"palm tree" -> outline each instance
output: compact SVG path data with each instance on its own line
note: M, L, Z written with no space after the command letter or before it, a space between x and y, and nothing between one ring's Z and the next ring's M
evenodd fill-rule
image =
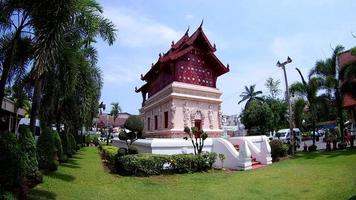
M118 102L113 102L112 104L111 102L112 108L110 114L112 117L113 115L114 122L113 127L115 124L115 122L117 118L119 113L122 112L121 107L120 107ZM108 146L110 135L110 133L111 135L110 130L108 136L107 140L107 144Z
M0 40L0 66L1 70L0 89L0 103L2 102L5 94L5 88L7 83L11 82L13 76L22 75L26 72L26 67L32 56L32 43L31 39L26 32L26 30L28 27L28 22L29 18L26 11L18 8L18 3L14 1L5 1L1 0L0 3L0 31L1 35Z
M320 60L322 61L317 61L314 68L313 68L309 74L309 78L310 77L314 75L322 79L323 85L322 85L327 91L330 100L331 100L331 96L332 90L334 93L337 110L338 122L340 127L340 131L342 134L344 127L343 117L342 110L342 101L339 86L340 74L338 77L337 74L337 70L338 70L336 65L337 55L344 50L344 47L340 45L337 45L333 51L332 57L325 60L326 61ZM341 137L342 139L343 141L343 137Z
M48 5L48 1L42 2L38 5L33 13L32 20L36 34L36 57L32 71L33 77L35 81L33 99L31 118L31 125L32 127L39 112L39 108L42 100L44 89L51 79L53 74L57 76L62 86L52 88L53 95L61 89L69 88L72 92L76 91L80 91L81 101L75 108L80 107L80 123L91 124L90 116L96 115L98 104L97 102L102 84L100 71L96 66L96 52L92 45L95 41L95 37L99 36L111 45L116 38L114 25L107 19L102 16L102 9L96 1L92 0L79 0L75 1L67 0L58 1L53 5ZM69 102L76 101L73 96L62 94L67 90L62 90L61 97L54 107L47 106L42 109L45 115L51 116L52 110L46 111L46 109L59 110L65 101ZM50 98L50 91L47 96L49 98L47 102L52 102L54 98ZM88 84L91 81L96 81L95 86ZM60 75L66 74L66 79L61 79ZM56 16L46 15L47 12L56 14ZM60 59L66 56L69 60ZM96 102L90 101L95 97ZM47 87L47 92L52 90ZM53 119L48 119L48 124ZM44 7L50 6L49 10ZM76 82L82 86L74 84ZM83 89L85 90L76 90L79 88Z
M309 112L311 113L311 117L313 133L313 145L315 145L315 139L316 119L316 115L315 104L317 96L317 92L321 86L322 82L323 81L319 78L309 78L308 82L306 82L301 72L298 68L296 68L301 78L302 82L297 82L292 84L289 89L292 95L296 93L298 93L302 96L306 97L308 101L309 105Z
M241 93L240 97L242 97L242 99L237 103L239 104L247 100L246 104L245 105L245 110L248 107L251 101L256 100L263 101L263 98L258 96L258 95L262 94L262 91L255 91L255 85L251 85L250 87L245 86L245 91Z

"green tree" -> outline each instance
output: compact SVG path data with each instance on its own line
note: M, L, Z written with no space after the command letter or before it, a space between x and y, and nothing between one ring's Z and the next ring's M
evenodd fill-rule
M124 129L120 132L119 137L119 139L125 141L128 147L129 148L137 139L142 138L143 130L144 125L142 120L140 116L133 115L129 117L124 124Z
M278 99L266 98L264 101L267 103L272 113L271 124L269 132L270 131L276 131L280 129L288 126L288 122L286 116L287 116L288 104L283 100Z
M259 101L251 101L249 107L244 110L241 115L241 121L244 125L247 130L248 128L248 134L251 135L264 135L267 131L272 129L272 122L273 114L270 108L267 103Z
M115 122L117 118L119 113L122 112L121 107L120 107L118 102L115 102L111 104L112 106L112 108L110 114L113 118L114 120L114 122L113 127L115 124ZM108 146L110 136L111 134L110 130L109 133L107 136L107 144Z
M297 67L296 69L300 75L302 82L297 82L292 84L289 89L292 95L296 93L298 93L302 96L306 97L308 101L309 112L311 113L311 117L313 133L313 146L315 146L315 140L316 118L316 112L315 107L316 103L317 93L322 84L322 80L319 78L309 78L308 82L306 82L301 72Z
M303 98L299 98L293 103L292 107L293 111L293 117L295 126L302 129L303 125L303 121L304 115L303 115L306 104L305 100Z
M261 95L262 93L262 91L255 91L255 85L251 85L250 87L245 86L245 91L241 93L240 97L242 97L242 99L237 103L239 104L245 101L247 101L245 105L245 109L250 105L251 101L258 100L263 101L263 98L258 95Z
M331 96L332 90L334 94L337 111L339 127L340 127L340 131L342 132L344 127L342 108L342 101L339 86L340 75L338 75L337 70L336 62L338 54L344 50L344 46L338 45L333 50L332 56L324 61L322 60L316 62L315 66L311 71L309 74L309 78L310 77L314 75L322 80L322 86L326 89L328 97L331 101ZM342 139L343 141L343 136Z
M16 1L0 1L0 31L1 35L0 40L0 65L1 69L0 90L0 102L2 102L5 94L5 90L6 84L10 82L14 76L21 75L26 73L26 67L29 63L32 57L32 43L31 39L26 32L28 27L29 18L28 13L24 10L19 8L19 3Z
M279 88L280 81L278 80L275 81L274 79L270 77L270 78L267 79L265 85L269 92L270 98L275 99L276 99L281 92L281 90Z

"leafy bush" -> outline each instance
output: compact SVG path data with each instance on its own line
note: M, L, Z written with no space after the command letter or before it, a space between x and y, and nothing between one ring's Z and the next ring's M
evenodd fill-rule
M315 145L310 145L308 148L309 153L310 152L315 151L317 150L317 146Z
M78 148L76 142L76 141L73 135L69 133L68 136L69 144L71 147L72 154L75 154Z
M93 144L96 146L100 145L99 144L99 140L97 136L94 136L93 139Z
M129 147L127 151L128 154L138 154L138 149L137 148L133 146L129 146Z
M20 148L16 140L15 134L7 132L0 132L0 191L8 191L12 190L21 186L22 181L22 177L24 173L24 168L22 156Z
M144 154L117 156L115 165L117 173L124 175L146 176L157 175L167 173L190 173L202 171L206 171L211 168L216 158L216 153L205 153L200 155L187 154L167 155Z
M88 147L91 142L91 138L90 135L86 135L85 138L85 142Z
M136 116L132 115L134 116L130 116L126 121L124 125L124 129L119 133L119 139L125 141L128 147L132 145L134 141L135 141L140 138L142 138L143 128L143 122L140 116Z
M275 139L277 140L272 140L270 143L271 149L271 153L272 159L274 162L279 160L279 158L286 156L288 151L288 145L284 144L283 143L281 140Z
M57 131L52 131L52 135L54 140L55 153L56 152L58 157L55 159L59 161L61 160L65 160L64 157L62 145L61 139Z
M39 171L37 157L36 146L35 141L29 128L25 126L21 126L20 125L19 130L20 135L19 140L20 149L22 153L23 164L24 168L24 176L28 179L30 179L32 183L34 183L35 184L30 186L33 186L42 182L42 175Z
M157 175L161 174L164 170L164 164L168 162L169 162L169 156L167 155L142 154L141 154L137 155L130 155L122 156L117 158L118 166L121 167L117 169L117 172L123 175L129 175L144 176Z
M68 158L72 157L72 148L69 141L68 134L66 132L62 131L60 134L60 136L62 144L63 154L63 159L62 157L61 162L65 162L69 159Z
M42 169L46 170L53 171L57 170L59 162L54 159L55 157L55 143L54 138L52 134L52 132L47 126L43 131L41 135L39 137L37 143L37 156L39 164L39 168Z

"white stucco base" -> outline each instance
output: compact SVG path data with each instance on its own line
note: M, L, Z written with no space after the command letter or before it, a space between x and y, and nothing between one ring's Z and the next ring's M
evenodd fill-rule
M226 158L224 161L224 167L229 169L248 170L252 168L251 158L254 158L262 164L267 165L272 163L270 153L271 151L267 136L248 136L246 137L232 137L227 140L222 138L209 138L205 140L203 151L210 152L214 152L218 154L224 154ZM140 139L134 142L133 146L134 146L138 149L139 153L166 154L170 155L177 154L194 153L191 141L178 138L153 138L151 139ZM126 143L115 138L112 142L114 146L126 148ZM217 159L213 166L217 168L221 168L221 163L219 159ZM239 152L235 149L234 145L239 145Z

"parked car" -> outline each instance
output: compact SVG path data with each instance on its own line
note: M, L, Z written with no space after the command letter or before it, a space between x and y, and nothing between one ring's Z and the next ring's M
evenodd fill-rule
M285 143L289 143L290 141L291 134L290 133L290 129L282 129L278 131L274 134L274 139L279 139L283 141ZM295 136L297 139L297 144L299 147L302 139L302 136L300 131L299 128L293 128L293 132L294 131L296 135Z

